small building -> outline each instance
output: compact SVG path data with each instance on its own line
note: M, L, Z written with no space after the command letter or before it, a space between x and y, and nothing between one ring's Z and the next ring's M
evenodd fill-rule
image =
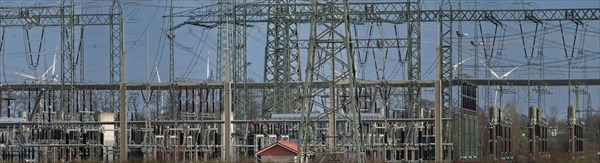
M298 152L298 144L295 143L291 141L281 141L281 140L274 143L259 151L255 154L259 161L262 162L273 162L277 163L288 162L294 162Z

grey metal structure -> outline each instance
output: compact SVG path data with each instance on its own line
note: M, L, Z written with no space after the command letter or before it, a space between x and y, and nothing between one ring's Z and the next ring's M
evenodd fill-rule
M298 90L292 89L289 85L290 82L296 82L301 81L300 58L300 49L298 33L298 24L290 21L294 17L293 13L295 8L285 5L272 6L268 9L271 13L272 21L268 22L267 27L267 41L265 51L264 82L273 83L275 87L272 92L266 92L263 101L263 116L266 116L270 113L286 113L293 112L293 104L298 101L292 96L293 90L298 93ZM272 0L271 3L280 4L294 4L296 0Z
M445 0L437 10L422 10L420 0L367 2L331 1L311 1L277 0L250 2L234 0L221 0L214 4L190 10L175 12L171 5L169 18L170 60L168 83L130 83L125 81L123 9L119 0L112 1L110 12L105 14L78 14L72 2L60 6L1 8L0 26L61 26L61 72L62 80L60 84L0 84L0 96L6 97L8 107L13 102L26 103L33 110L27 118L15 119L0 119L0 134L9 141L0 140L0 150L13 154L41 161L47 158L51 161L82 159L92 157L107 161L116 156L123 160L130 153L141 153L145 159L162 156L176 161L199 161L220 157L233 162L238 155L253 156L254 152L277 140L291 140L300 142L297 162L304 162L314 155L322 156L324 161L366 162L368 157L391 161L448 160L456 157L455 145L468 148L478 142L452 142L450 135L453 128L450 113L454 113L452 89L466 82L477 85L542 86L600 85L600 79L469 79L453 80L453 23L464 21L529 21L533 18L542 21L573 20L600 20L600 9L454 10ZM193 25L208 28L218 28L218 52L216 80L207 82L177 82L175 78L174 31L184 25ZM110 81L106 84L77 83L75 26L110 26ZM375 80L359 79L360 65L355 57L360 49L391 48L406 50L407 80L389 80L380 76ZM262 83L248 81L247 42L248 28L259 23L267 24L267 42L265 48L264 78ZM421 24L438 23L438 31L436 80L423 80L421 72ZM407 31L395 36L372 38L361 38L351 29L365 23L400 25ZM248 119L245 114L250 104L251 92L262 92L263 117L259 119ZM141 118L127 112L127 106L136 104L136 100L126 101L127 96L141 91L147 116ZM100 110L96 104L103 100L102 95L108 95L109 109L119 113L118 120L102 120L94 116ZM435 109L423 106L423 88L435 87ZM570 123L573 135L571 147L573 153L581 147L579 133L583 129L574 122ZM169 115L162 112L161 95L170 90L170 118L162 119ZM406 105L401 108L388 108L387 102L393 97L406 98ZM309 38L300 38L298 26L310 24ZM308 49L305 67L301 68L300 50ZM108 140L118 141L118 148L107 144ZM188 19L176 26L174 18ZM472 119L477 112L467 112ZM384 107L378 106L380 101L385 101ZM494 121L492 127L502 126ZM499 137L505 142L511 138ZM400 113L392 117L389 112Z

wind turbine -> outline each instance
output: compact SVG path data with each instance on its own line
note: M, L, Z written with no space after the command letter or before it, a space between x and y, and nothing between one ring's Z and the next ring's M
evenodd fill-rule
M523 65L518 65L512 68L512 69L501 76L497 76L499 75L494 71L486 64L482 61L480 61L486 68L487 70L491 72L492 75L498 79L506 79L509 75L520 67ZM498 94L498 90L501 89L501 86L497 86L497 89L495 91L494 101L493 106L496 106L496 103Z
M56 83L58 82L58 78L55 74L56 60L56 56L58 49L56 48L54 53L53 62L51 66L38 78L34 76L21 73L17 72L14 73L21 76L22 76L33 81L33 83L38 84L42 83L44 81L48 83ZM50 80L48 82L48 74L51 70Z

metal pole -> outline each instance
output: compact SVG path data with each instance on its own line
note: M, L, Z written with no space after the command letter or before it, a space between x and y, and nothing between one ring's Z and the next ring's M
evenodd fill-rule
M232 151L231 140L232 126L231 119L232 121L231 106L231 82L227 81L225 82L224 95L224 110L223 115L224 123L223 132L223 136L224 154L223 152L224 157L223 158L225 162L232 162L231 157ZM227 68L225 69L229 69L229 64L227 64ZM229 63L229 59L225 62ZM228 53L226 58L229 58ZM227 78L230 76L226 74ZM225 71L228 72L230 71Z
M125 162L129 159L127 158L128 154L128 142L127 121L126 90L126 64L125 60L124 41L124 18L121 14L120 18L120 22L119 26L121 26L120 31L121 36L120 41L120 63L121 67L120 70L121 74L120 79L119 108L120 106L119 121L124 122L119 125L120 130L119 134L120 134L119 140L120 150L120 161ZM122 14L122 9L121 7L119 13ZM121 2L116 2L119 3Z
M437 52L438 53L436 61L437 69L436 74L436 79L434 85L434 93L435 97L434 101L435 105L434 112L434 125L435 147L435 151L434 155L435 157L435 162L441 162L443 157L442 156L442 122L441 117L442 119L442 105L441 98L442 100L441 83L441 71L439 71L441 64L440 49L438 49Z
M231 162L231 156L232 152L231 141L232 125L231 121L232 117L231 112L231 99L232 101L231 92L231 75L230 46L229 48L230 42L229 37L227 37L227 41L225 59L225 70L224 95L224 107L223 118L224 122L223 133L223 140L224 149L223 158L225 162ZM229 22L227 22L227 32L229 32ZM229 33L226 34L229 36Z

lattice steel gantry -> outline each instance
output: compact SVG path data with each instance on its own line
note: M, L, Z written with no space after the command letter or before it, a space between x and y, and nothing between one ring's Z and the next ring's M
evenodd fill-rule
M356 68L354 64L354 56L351 38L351 27L349 14L348 1L346 0L342 4L331 2L320 3L317 1L312 1L312 11L309 42L309 46L306 70L306 77L302 95L302 104L301 109L302 119L299 130L299 140L301 144L299 149L297 162L306 162L310 154L317 153L323 153L326 155L323 160L340 162L345 160L343 156L348 155L354 158L353 162L365 162L365 155L362 140L363 139L360 112L357 102L357 97ZM324 116L328 116L329 121L326 139L328 145L322 149L316 148L310 149L306 147L317 142L314 129L317 126L310 122L315 120L310 115L317 106L313 104L316 96L318 96L320 91L328 94L329 106L321 106L323 110ZM313 92L312 85L315 80L330 83L328 89ZM337 131L338 125L336 121L338 117L349 121L343 125L347 130ZM337 88L334 83L347 79L349 82L349 88ZM325 76L318 73L320 67L324 66L329 68L329 76ZM338 103L340 96L348 96L350 100L345 105L344 102ZM338 145L353 144L346 150L342 150ZM342 68L338 75L335 73L338 66ZM316 55L321 52L325 55ZM348 108L342 107L349 104Z
M452 21L487 21L492 17L498 21L516 21L527 20L532 16L540 19L549 21L574 19L589 20L598 20L599 13L597 9L546 9L524 10L452 10L448 8L437 10L421 10L419 1L406 3L402 2L351 3L347 4L350 8L349 17L351 23L377 22L392 23L400 23L409 22L407 32L409 37L405 38L385 39L379 39L386 45L391 45L386 42L396 42L399 46L408 48L410 66L408 67L409 80L420 81L420 23L440 21L440 44L439 48L441 61L439 66L440 76L441 107L444 113L451 113L450 109L452 105L452 67L451 54ZM289 3L285 4L273 3L246 3L241 5L248 10L243 11L247 16L246 23L259 23L263 22L272 23L274 15L272 9L284 8L290 10L294 16L285 20L300 24L312 22L314 4L300 3ZM192 10L176 13L172 16L190 18L178 26L188 24L209 27L223 22L214 18L233 13L238 13L242 10L225 11L221 9L218 13L206 8ZM293 73L294 65L282 64L276 62L287 61L286 59L278 59L269 53L269 49L275 49L279 45L287 44L276 42L267 44L266 53L266 75L278 73ZM421 86L417 84L409 87L410 108L414 111L420 109L419 103ZM371 42L357 38L354 46L359 47L363 45L368 47ZM309 48L313 45L305 46L307 41L299 39L300 48ZM284 72L274 72L276 65L280 65ZM438 136L440 139L445 138L444 142L449 142L449 137ZM317 8L325 4L318 3ZM375 11L368 11L372 7ZM449 156L449 152L444 154ZM415 117L419 115L410 115Z
M409 80L420 81L420 47L419 43L420 37L419 23L440 21L440 57L443 61L439 67L440 74L441 104L445 113L450 113L451 103L452 72L451 53L452 21L488 21L491 17L498 21L516 21L527 20L532 16L546 20L563 20L575 18L585 20L598 20L598 9L553 9L531 10L453 10L449 8L445 8L438 10L424 10L420 9L419 1L408 3L389 2L369 3L349 3L350 10L349 17L352 23L371 22L397 23L410 22L407 29L408 38L380 39L384 46L390 41L398 43L409 49L409 64L408 68ZM282 4L274 3L267 4L259 3L248 3L243 5L246 9L243 14L248 15L246 23L273 22L273 11L268 9L285 7L290 9L294 16L286 20L297 23L310 23L314 8L313 4L301 3ZM190 24L209 27L213 24L219 24L224 22L217 20L214 16L230 15L227 13L236 13L241 11L239 10L215 13L204 8L199 10L193 10L177 13L172 16L190 18L180 25ZM421 109L418 101L421 87L417 84L409 87L411 112L420 113L416 110ZM271 65L279 64L273 56L266 55L266 74L269 74ZM357 38L355 47L369 47L371 42ZM307 48L306 41L301 39L299 48ZM270 49L275 49L273 44L267 43L267 54ZM290 68L287 72L295 68L285 64L282 69ZM377 12L367 11L371 7ZM449 137L445 136L445 142L449 141ZM419 115L410 115L415 117Z
M294 89L289 86L289 82L296 82L301 81L300 60L300 48L298 34L298 24L292 21L295 8L282 4L294 4L296 0L271 0L272 3L281 5L271 6L267 9L271 12L271 21L267 25L267 34L265 51L264 82L272 82L275 86L271 92L265 92L263 99L263 116L267 116L271 113L289 113L294 111L293 108L295 99L292 95Z

